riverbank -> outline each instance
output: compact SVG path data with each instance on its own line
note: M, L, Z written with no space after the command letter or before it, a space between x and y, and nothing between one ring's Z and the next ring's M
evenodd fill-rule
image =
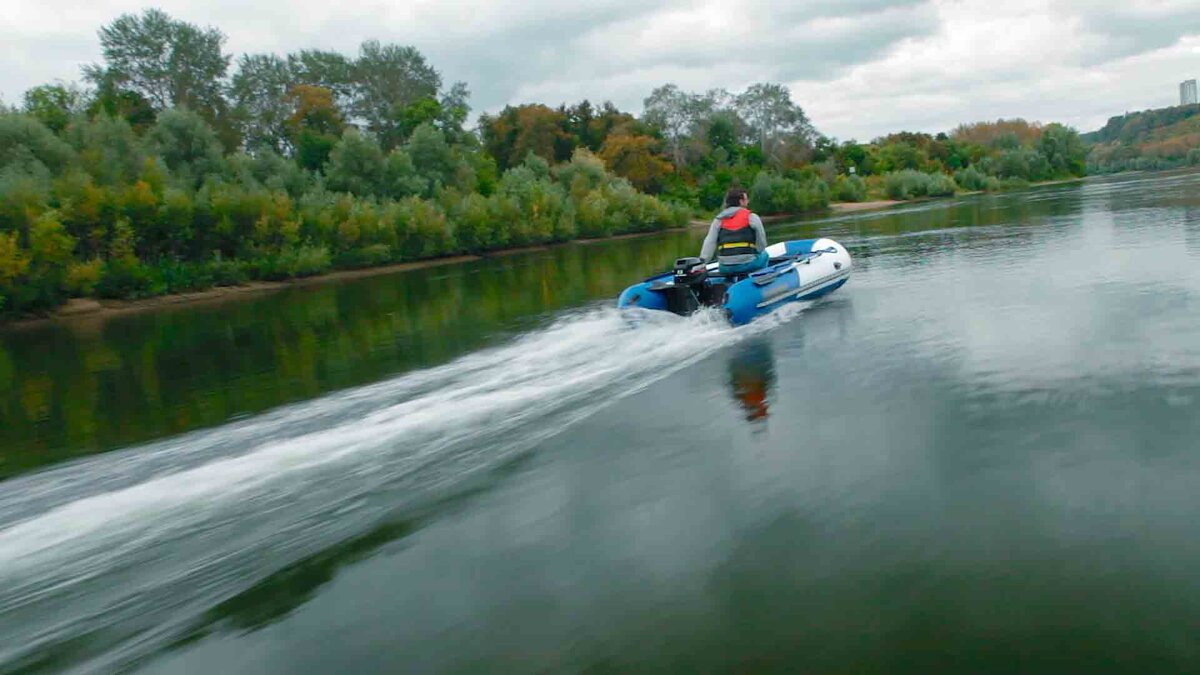
M72 298L63 305L43 316L30 316L11 319L0 323L0 329L34 327L57 321L92 320L183 306L215 304L281 290L394 273L479 260L484 256L463 255L360 269L334 271L324 274L279 281L252 281L239 285L216 287L200 291L158 296L133 300L85 298Z

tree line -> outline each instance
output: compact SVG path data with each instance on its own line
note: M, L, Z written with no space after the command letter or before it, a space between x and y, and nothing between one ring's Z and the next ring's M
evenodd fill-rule
M1088 169L1090 173L1111 173L1129 170L1162 170L1200 166L1200 105L1192 104L1130 113L1110 118L1102 129L1084 136L1085 140L1092 143L1088 157Z
M962 127L948 135L900 133L866 143L838 142L819 133L782 84L758 83L737 94L719 88L695 94L668 83L649 92L640 117L607 104L510 105L468 127L470 91L464 82L446 84L416 48L367 40L353 56L322 50L231 56L223 51L225 36L216 28L194 26L154 9L120 17L98 31L104 62L83 68L84 84L47 83L27 91L20 106L0 113L0 312L43 311L71 296L136 297L446 255L667 228L719 207L724 191L735 184L747 188L761 213L790 213L823 208L833 199L854 201L884 195L900 198L953 193L955 189L997 189L1026 181L1083 173L1082 146L1073 129L1018 121Z

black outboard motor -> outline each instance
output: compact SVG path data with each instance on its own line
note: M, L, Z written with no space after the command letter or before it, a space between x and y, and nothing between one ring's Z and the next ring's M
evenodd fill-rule
M701 258L695 257L684 257L676 260L674 266L674 283L677 285L696 286L703 283L707 276L707 266Z
M700 305L699 296L703 290L704 284L707 277L707 266L701 258L695 257L685 257L676 259L673 270L673 285L663 289L666 293L668 310L676 314L686 316L696 312Z

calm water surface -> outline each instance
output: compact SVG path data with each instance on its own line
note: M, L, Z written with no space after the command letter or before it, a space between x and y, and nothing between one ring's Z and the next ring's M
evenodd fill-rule
M251 301L0 332L0 671L141 670L154 673L714 671L889 672L1185 672L1200 666L1200 173L1110 179L771 227L771 240L826 235L847 244L857 265L850 284L827 299L736 330L707 315L627 326L611 307L621 288L699 247L702 231L595 243L259 296Z

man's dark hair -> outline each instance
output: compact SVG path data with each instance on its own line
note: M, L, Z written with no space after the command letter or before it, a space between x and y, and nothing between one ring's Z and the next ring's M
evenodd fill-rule
M725 195L724 203L726 207L739 206L742 198L747 194L746 190L739 188L730 188Z

